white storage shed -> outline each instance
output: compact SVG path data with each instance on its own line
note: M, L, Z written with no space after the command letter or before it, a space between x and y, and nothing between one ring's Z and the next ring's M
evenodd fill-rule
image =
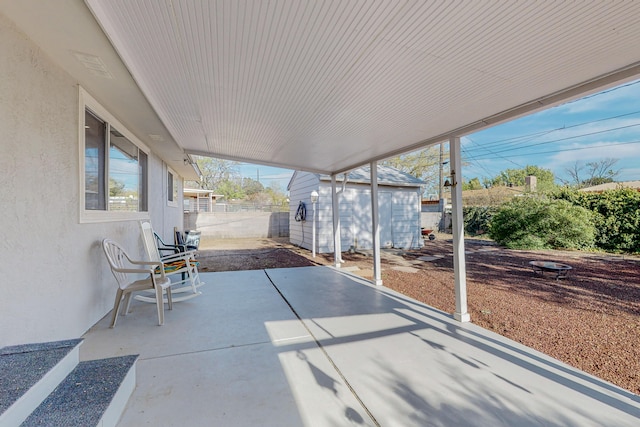
M420 214L421 208L421 187L424 182L408 174L391 167L377 165L380 231L380 246L388 248L418 248L422 246ZM312 250L313 204L309 195L315 190L318 194L318 199L315 205L316 217L316 252L321 253L333 252L333 235L331 177L328 175L297 171L293 175L288 186L290 197L290 243ZM346 251L352 247L356 249L372 249L371 186L370 167L366 166L348 172L346 179L343 173L336 176L340 219L341 250ZM305 215L299 215L299 209L305 211Z

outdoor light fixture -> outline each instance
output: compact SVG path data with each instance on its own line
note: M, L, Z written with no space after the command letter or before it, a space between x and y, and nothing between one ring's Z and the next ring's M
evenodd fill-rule
M310 197L312 204L312 213L313 217L312 222L312 257L315 258L316 254L316 205L319 196L317 191L313 190L310 195Z
M447 178L444 183L443 186L446 187L454 187L457 183L455 180L455 172L453 169L451 172L451 179Z

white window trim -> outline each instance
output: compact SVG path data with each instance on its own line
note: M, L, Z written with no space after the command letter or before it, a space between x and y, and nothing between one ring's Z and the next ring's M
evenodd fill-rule
M106 211L98 210L85 210L85 130L84 126L85 118L85 110L89 109L102 119L114 126L121 133L141 150L147 154L149 163L150 157L150 149L134 135L118 120L103 107L100 103L81 87L79 87L79 117L78 121L79 153L79 223L95 223L138 220L146 220L150 219L149 212ZM147 187L147 198L150 190ZM147 171L150 169L148 164Z
M165 186L167 193L165 198L167 202L167 206L172 207L178 207L178 201L180 193L180 187L178 179L179 175L172 169L167 165L167 175L165 175ZM169 200L169 191L173 191L168 188L168 174L171 173L173 177L173 184L178 186L173 202Z

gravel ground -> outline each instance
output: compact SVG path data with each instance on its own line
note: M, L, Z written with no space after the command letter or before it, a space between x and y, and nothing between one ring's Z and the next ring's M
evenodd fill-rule
M468 304L472 322L538 350L640 395L640 257L561 251L517 251L500 248L487 241L466 240ZM449 313L454 311L455 305L451 240L441 237L429 242L420 250L400 252L382 258L382 277L385 286ZM292 246L281 240L268 242L264 239L201 251L201 271L215 271L291 267L332 263L332 256L320 254L313 260L309 251ZM573 267L566 278L557 280L549 274L541 276L534 274L528 263L533 260L551 260L567 264ZM366 254L350 254L344 253L345 267L360 267L358 274L371 279L371 257ZM436 257L430 261L418 261L423 256ZM239 249L246 244L253 245L254 249ZM399 271L405 270L408 265L413 272Z

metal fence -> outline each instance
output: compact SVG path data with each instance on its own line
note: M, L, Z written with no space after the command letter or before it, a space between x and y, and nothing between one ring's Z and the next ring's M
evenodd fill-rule
M288 204L269 205L259 204L250 204L244 203L240 204L228 203L217 203L212 206L212 212L288 212L289 208Z

